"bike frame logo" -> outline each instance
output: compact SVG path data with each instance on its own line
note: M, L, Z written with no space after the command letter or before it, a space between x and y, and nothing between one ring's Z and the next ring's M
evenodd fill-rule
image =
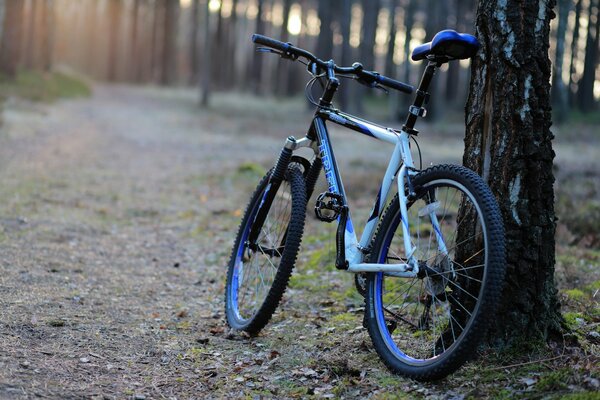
M330 153L328 140L326 137L322 137L322 142L319 148L321 154L321 158L322 162L325 172L325 176L329 186L328 191L335 193L339 193L339 191L335 177L335 174L332 168L332 165Z

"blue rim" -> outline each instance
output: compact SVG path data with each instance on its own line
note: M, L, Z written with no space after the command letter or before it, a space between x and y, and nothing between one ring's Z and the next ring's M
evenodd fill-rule
M250 229L258 211L263 203L271 185L267 185L264 192L260 204L255 205L247 219L247 222L244 228L243 234L239 243L232 275L232 281L230 293L230 298L233 310L237 319L241 321L246 322L252 318L252 316L246 319L242 317L239 310L238 299L239 279L239 275L242 265L241 259L244 251L244 244L246 241L250 232Z
M407 361L413 364L420 364L425 365L438 356L426 360L416 359L409 356L400 350L394 341L386 326L382 301L383 295L383 290L382 286L383 280L383 272L376 273L375 286L375 292L374 296L376 320L379 332L381 332L386 345L396 357L402 360ZM383 250L378 261L380 263L385 263L389 247L399 223L399 219L395 218L385 237Z

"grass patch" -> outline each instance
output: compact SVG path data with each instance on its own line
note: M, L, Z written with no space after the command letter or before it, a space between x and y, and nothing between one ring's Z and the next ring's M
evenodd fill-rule
M72 98L87 97L91 95L91 88L85 83L78 79L60 72L44 72L29 70L21 70L14 79L10 79L5 76L0 76L0 98L17 97L32 101L51 102L61 98Z

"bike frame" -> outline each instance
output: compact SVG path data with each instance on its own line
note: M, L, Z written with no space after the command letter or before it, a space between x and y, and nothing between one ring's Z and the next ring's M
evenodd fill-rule
M347 216L344 237L344 251L348 272L384 272L390 275L405 277L415 277L419 272L418 260L413 256L415 249L410 240L410 228L407 216L407 204L414 191L410 180L418 171L414 166L409 143L411 134L415 134L414 125L418 116L424 116L426 111L422 107L428 97L427 89L436 68L442 64L432 61L427 65L413 104L410 108L406 122L400 131L382 126L329 107L338 84L335 78L330 77L310 128L306 137L297 141L289 139L285 147L292 150L302 147L311 147L321 159L330 192L341 195L346 203L345 191L338 169L326 124L328 121L371 137L393 144L394 148L374 204L359 241L349 211ZM407 262L390 264L366 263L365 258L375 230L382 213L394 179L397 183L402 223L404 244ZM440 252L448 254L435 211L435 207L431 207L428 214L434 229Z

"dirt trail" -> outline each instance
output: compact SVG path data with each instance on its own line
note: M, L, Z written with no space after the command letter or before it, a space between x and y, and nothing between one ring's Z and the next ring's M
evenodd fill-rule
M304 114L295 119L254 111L252 103L235 111L197 111L194 92L97 86L93 98L47 105L12 102L4 113L5 124L0 134L0 398L127 398L286 397L322 396L359 398L384 390L403 390L415 395L444 398L472 390L467 379L453 386L422 385L390 375L377 358L361 325L360 302L347 275L327 268L324 278L312 269L331 263L331 245L320 253L316 245L331 237L332 230L309 222L304 248L313 252L301 259L305 275L294 280L282 309L262 336L252 339L226 332L222 309L224 270L240 215L262 167L270 165L288 132L301 134L308 120ZM345 170L353 169L348 180L356 194L378 189L369 178L374 170L379 174L388 157L385 147L361 137L345 140L337 132L334 137ZM437 139L434 161L457 161L462 149L461 141ZM368 210L369 204L358 199L359 214ZM462 371L473 374L476 365Z

